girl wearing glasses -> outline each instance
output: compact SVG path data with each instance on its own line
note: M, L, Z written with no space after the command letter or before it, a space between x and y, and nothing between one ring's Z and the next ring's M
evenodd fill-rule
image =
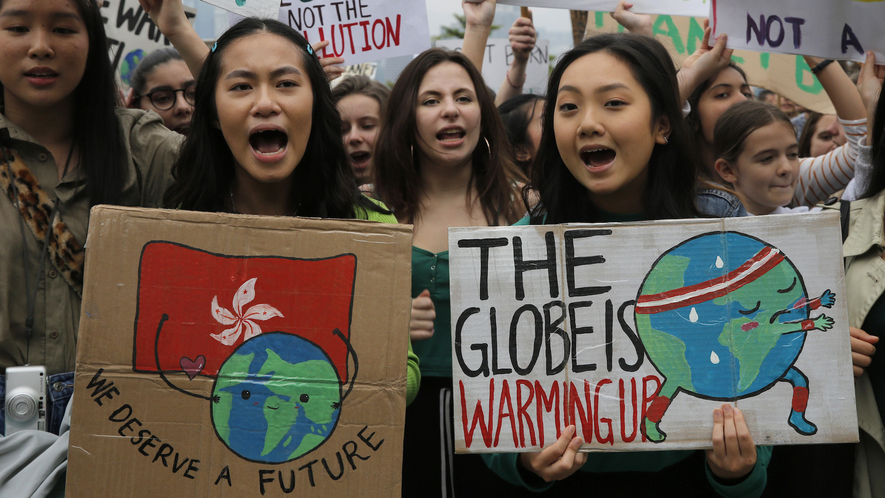
M127 98L127 107L137 109L151 110L160 115L166 127L185 136L189 129L194 108L195 80L181 56L173 47L153 51L141 61L134 71L130 79L131 88Z

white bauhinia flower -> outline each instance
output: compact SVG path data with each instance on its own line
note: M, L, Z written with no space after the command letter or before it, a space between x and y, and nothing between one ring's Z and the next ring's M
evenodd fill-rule
M251 307L243 314L243 306L251 302L255 297L255 284L258 278L252 278L241 285L233 297L233 313L218 304L217 296L213 297L211 308L212 317L223 325L234 325L218 334L209 334L212 338L227 346L232 346L239 338L244 332L244 342L263 332L255 320L265 321L273 317L283 317L282 313L272 306L265 304L259 304Z

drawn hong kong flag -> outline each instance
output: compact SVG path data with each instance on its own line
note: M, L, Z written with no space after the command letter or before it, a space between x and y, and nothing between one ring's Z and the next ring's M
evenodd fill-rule
M285 332L309 340L325 351L342 378L346 378L347 345L333 332L338 329L348 340L356 265L356 256L349 254L323 259L300 259L276 257L244 257L215 254L170 242L149 242L143 249L139 272L138 304L135 323L134 370L141 372L185 372L192 380L197 374L214 378L222 364L239 345L263 332Z

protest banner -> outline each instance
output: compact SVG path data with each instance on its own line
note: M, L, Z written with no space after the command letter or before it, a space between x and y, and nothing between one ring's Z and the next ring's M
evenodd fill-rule
M331 43L319 52L319 57L343 57L347 65L359 64L397 56L417 54L430 47L430 36L425 3L407 0L286 0L280 3L279 20L303 34L310 43L327 40Z
M810 68L801 55L773 54L741 50L736 50L732 58L747 74L748 82L752 85L768 89L788 98L808 109L818 112L832 114L836 113L833 106L816 77L811 73ZM703 36L703 18L661 15L652 17L654 37L666 45L678 68L689 55L695 51ZM588 26L588 33L623 31L622 27L606 12L595 12ZM729 36L729 45L734 37Z
M203 0L205 2L242 17L255 17L276 19L279 14L280 4L280 0Z
M513 53L508 39L488 39L483 63L482 74L485 82L493 91L497 92L505 78L510 65L513 59ZM526 67L526 78L523 88L523 93L545 94L549 69L549 40L537 40L535 47L529 57ZM436 41L436 46L460 51L464 40L456 39L444 39Z
M710 22L715 38L721 33L729 34L729 46L750 50L778 53L809 55L833 59L865 61L865 50L874 50L878 61L885 61L885 34L882 29L882 23L885 18L885 3L880 0L742 0L738 2L711 1Z
M100 8L108 39L109 53L114 69L120 76L122 82L128 86L131 73L140 61L149 53L160 48L171 47L171 43L162 34L136 0L103 0ZM196 9L185 7L185 14L192 23L196 14Z
M706 17L709 12L709 0L632 0L631 2L634 6L632 10L639 13L660 14L700 17ZM614 11L618 4L618 0L501 0L497 3L512 5L545 8L554 8L569 9L581 11L596 11L609 12Z
M712 447L713 410L728 402L742 410L756 445L855 442L858 436L842 264L839 213L704 220L680 220L645 223L449 229L456 449L460 452L537 451L553 443L572 423L588 451L629 451Z
M85 314L79 331L67 493L74 497L238 496L387 496L399 494L404 416L409 312L411 226L365 222L233 215L98 206L91 213L83 300Z

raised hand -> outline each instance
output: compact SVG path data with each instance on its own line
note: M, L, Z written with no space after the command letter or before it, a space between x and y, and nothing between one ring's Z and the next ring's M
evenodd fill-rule
M610 13L611 17L615 20L628 31L632 33L653 37L653 22L651 16L646 14L638 14L631 11L633 4L623 0L621 0L614 11Z
M524 17L518 17L510 29L508 35L512 51L515 58L523 61L527 61L536 44L537 34L531 19Z
M330 44L330 40L325 40L310 44L314 52L319 58L320 63L329 81L331 81L341 76L344 72L344 58L340 57L320 57L319 55L323 49Z

